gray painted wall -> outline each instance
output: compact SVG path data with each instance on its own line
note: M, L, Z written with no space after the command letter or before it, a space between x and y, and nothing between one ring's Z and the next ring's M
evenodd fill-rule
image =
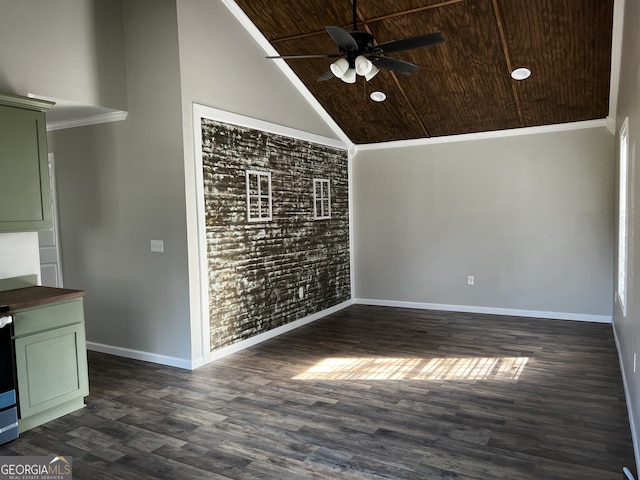
M64 275L67 286L86 289L87 333L90 342L160 355L189 362L203 356L197 278L189 276L189 272L198 272L197 243L187 244L188 235L195 236L198 226L194 221L196 196L192 101L252 117L313 131L318 134L333 134L320 118L293 89L282 73L270 62L254 63L246 60L263 56L258 46L220 2L161 0L126 0L122 4L124 58L126 62L127 118L124 122L52 132L51 147L56 155ZM165 253L151 253L149 248L150 239L165 240ZM225 75L221 75L220 64L231 65ZM188 256L189 248L196 260Z
M127 110L121 3L113 0L72 0L54 1L32 0L0 0L0 92L24 95L32 93L80 103L123 110Z
M185 119L190 120L192 103L196 103L331 138L339 138L335 134L291 83L272 60L267 60L262 49L221 1L199 0L177 0L178 24L180 39L180 61L183 101ZM192 140L191 121L185 131L185 139Z
M168 0L132 0L123 2L124 33L129 115L123 122L57 131L52 135L56 158L63 265L66 287L87 289L85 303L88 341L185 360L191 359L185 207L185 197L178 41L175 2ZM150 252L151 239L164 240L164 253Z
M633 202L640 192L640 172L636 165L638 144L640 140L640 31L637 26L640 15L640 2L627 0L624 21L620 81L616 123L619 132L625 117L629 117L629 143L631 147L629 189L629 243L627 315L623 316L617 301L614 308L614 326L619 346L619 352L629 400L628 404L633 422L632 427L636 449L636 460L639 461L638 441L640 433L640 368L634 373L633 353L640 354L640 282L636 281L636 272L640 272L640 243L637 230L640 225L640 209L636 208L637 201Z
M353 160L355 298L550 312L560 312L610 316L612 312L613 202L614 179L613 136L603 127L593 129L489 139L406 148L359 152ZM475 275L475 286L467 286L467 275Z
M186 173L187 229L189 237L190 307L193 358L199 358L207 354L203 339L202 324L208 322L201 310L203 287L200 283L200 263L198 237L197 197L196 192L197 178L194 155L193 102L210 107L331 138L339 138L295 89L273 61L264 59L264 52L221 1L197 0L176 0L178 21L183 123L184 167Z

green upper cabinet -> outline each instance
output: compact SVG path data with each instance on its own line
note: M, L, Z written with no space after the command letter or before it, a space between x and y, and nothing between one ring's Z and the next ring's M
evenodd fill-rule
M51 210L46 135L46 124L45 113L54 103L25 97L0 94L0 232L12 232L46 230L51 228Z

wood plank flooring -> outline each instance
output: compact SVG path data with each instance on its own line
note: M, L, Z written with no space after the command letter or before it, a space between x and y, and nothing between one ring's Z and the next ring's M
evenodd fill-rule
M610 325L377 307L357 305L192 372L90 352L90 395L84 409L23 434L18 440L0 448L0 455L64 455L73 457L74 479L330 479L591 480L623 479L623 465L635 470L630 432L617 356Z

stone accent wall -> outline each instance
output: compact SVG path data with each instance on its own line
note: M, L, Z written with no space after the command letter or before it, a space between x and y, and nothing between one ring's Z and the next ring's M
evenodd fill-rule
M206 218L211 348L215 350L307 316L350 299L350 266L348 202L348 159L345 151L300 140L202 118L203 175ZM245 170L271 171L273 220L255 223L247 221ZM330 178L332 219L328 220L313 220L313 178ZM304 289L303 299L299 297L299 287Z

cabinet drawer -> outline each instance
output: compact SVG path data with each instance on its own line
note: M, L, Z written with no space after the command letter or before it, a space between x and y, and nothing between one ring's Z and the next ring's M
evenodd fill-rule
M83 322L83 308L82 299L73 300L73 301L48 305L36 308L23 310L14 314L14 334L16 338L25 335Z

